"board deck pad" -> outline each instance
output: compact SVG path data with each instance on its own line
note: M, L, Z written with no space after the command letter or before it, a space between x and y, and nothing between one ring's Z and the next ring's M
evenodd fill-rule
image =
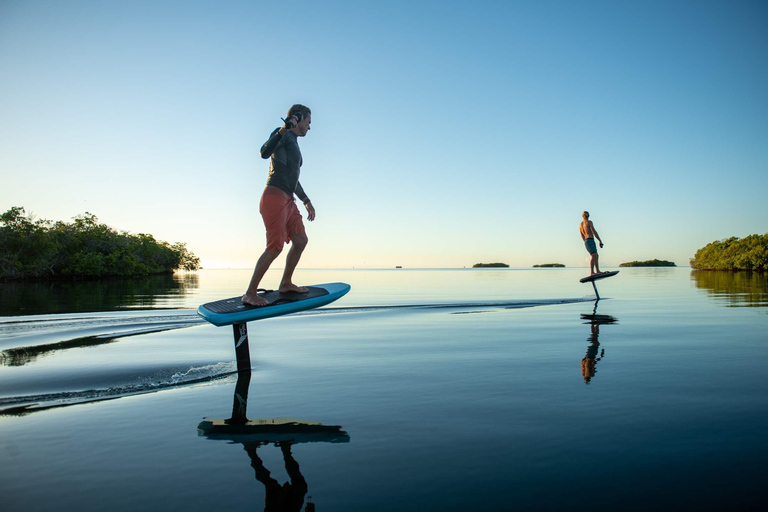
M267 308L283 303L295 302L301 300L328 295L329 292L325 288L309 287L309 291L305 293L281 293L275 290L270 290L264 293L259 293L259 297L266 299L270 304L266 306L253 306L242 303L240 296L204 304L205 308L214 313L221 314L229 314L249 310Z
M198 314L211 323L218 326L230 325L294 313L305 310L317 308L333 302L349 292L350 286L345 283L326 283L307 287L308 291L304 293L281 293L277 291L262 291L258 295L271 303L264 306L254 306L243 304L240 296L225 299L204 304L198 307Z
M613 276L619 273L619 271L610 271L604 272L598 274L594 274L580 279L580 282L583 283L589 282L609 277Z

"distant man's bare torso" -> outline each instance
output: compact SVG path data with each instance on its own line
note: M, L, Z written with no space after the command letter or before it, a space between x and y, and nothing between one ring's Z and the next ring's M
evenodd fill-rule
M589 238L595 238L594 228L592 222L587 220L585 220L580 223L580 231L582 239L585 240Z

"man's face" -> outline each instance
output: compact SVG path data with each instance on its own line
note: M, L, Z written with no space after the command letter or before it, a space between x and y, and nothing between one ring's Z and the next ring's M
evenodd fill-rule
M295 129L296 134L301 137L306 136L306 135L310 129L311 119L311 114L307 114L298 124Z

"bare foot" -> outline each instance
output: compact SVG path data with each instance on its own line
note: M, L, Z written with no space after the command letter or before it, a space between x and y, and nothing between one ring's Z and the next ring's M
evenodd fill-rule
M241 301L244 304L252 306L259 307L269 305L269 302L263 298L257 295L249 295L247 294L242 296Z
M281 284L279 288L279 293L304 293L308 292L308 287L300 287L292 283L288 283L286 284Z

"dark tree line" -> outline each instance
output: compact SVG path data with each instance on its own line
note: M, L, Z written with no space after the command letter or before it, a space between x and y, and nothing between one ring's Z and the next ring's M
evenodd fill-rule
M696 252L695 257L689 261L692 268L702 270L744 270L763 271L768 269L768 234L761 235L753 234L741 239L734 237L710 243Z
M72 222L53 221L29 217L23 207L13 207L0 216L0 279L71 278L91 278L117 276L133 276L170 273L178 269L189 270L199 270L199 259L181 243L172 244L155 240L152 235L119 232L104 224L100 224L96 216L87 212L74 218Z
M652 259L654 260L639 261L635 261L622 263L618 266L622 267L674 267L677 265L675 263L670 261L664 260Z

